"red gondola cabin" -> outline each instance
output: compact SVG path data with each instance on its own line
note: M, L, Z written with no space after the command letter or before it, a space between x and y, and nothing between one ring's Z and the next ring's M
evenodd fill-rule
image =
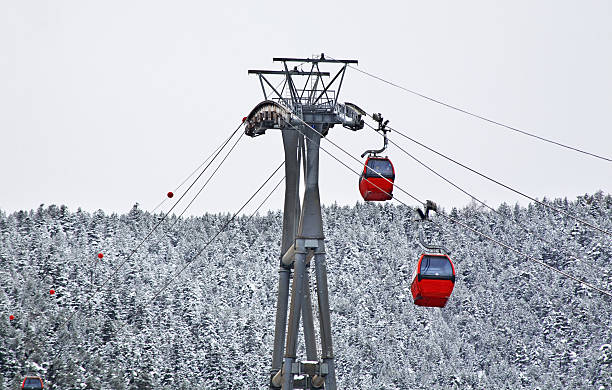
M365 201L384 201L392 199L393 185L395 177L394 167L388 158L369 156L364 165L364 169L360 177L359 184L359 189L362 196Z
M433 307L444 307L446 304L453 290L455 282L455 271L454 266L448 255L442 254L422 254L419 259L411 286L411 290L415 304L420 306Z
M23 381L21 387L21 389L28 389L32 390L35 389L39 390L44 388L42 379L40 377L36 376L26 376Z

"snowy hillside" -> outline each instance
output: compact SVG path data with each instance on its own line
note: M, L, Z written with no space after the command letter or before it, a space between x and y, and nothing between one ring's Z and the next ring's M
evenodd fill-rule
M135 208L125 215L71 211L59 206L41 207L35 211L0 214L0 389L14 389L26 373L39 373L53 389L192 389L266 389L271 358L282 216L279 212L237 221L198 257L193 257L231 215L209 215L165 222L106 285L100 286L161 218ZM334 344L339 389L409 389L432 388L484 389L612 389L612 300L533 263L438 217L444 243L451 251L457 270L457 284L446 309L423 308L412 305L409 279L420 250L412 210L402 206L357 203L354 207L327 206L324 212ZM612 290L612 239L538 205L523 207L502 205L498 209L506 218L475 206L445 211L461 221L602 288ZM554 200L555 205L608 230L612 230L612 196L599 193L572 200ZM191 262L187 270L162 292L169 277ZM534 234L528 233L514 221L527 226ZM77 307L79 311L62 327Z

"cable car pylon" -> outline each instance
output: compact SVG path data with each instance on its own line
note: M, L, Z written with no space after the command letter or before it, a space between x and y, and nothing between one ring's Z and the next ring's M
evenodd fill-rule
M246 118L245 134L254 137L264 134L269 129L281 129L285 156L285 194L279 277L274 344L270 374L269 389L321 389L336 390L335 366L329 305L326 258L319 191L319 151L320 141L336 123L355 131L364 128L363 116L365 112L352 103L338 103L338 94L341 88L347 65L356 64L357 60L338 60L326 59L322 53L318 58L274 58L273 62L281 62L284 70L251 70L247 72L258 76L265 100L256 105ZM310 270L314 262L320 332L321 352L319 357L315 334L312 304L310 293ZM306 355L305 360L297 357L297 347L300 319L302 323ZM331 74L320 70L320 64L336 64L342 66L328 83L323 79ZM273 75L284 77L280 93L267 78ZM300 176L303 169L305 184L303 200L300 204ZM290 63L308 64L310 71L298 70L296 65L290 70ZM289 302L289 289L291 279L291 299ZM304 78L304 84L295 82Z

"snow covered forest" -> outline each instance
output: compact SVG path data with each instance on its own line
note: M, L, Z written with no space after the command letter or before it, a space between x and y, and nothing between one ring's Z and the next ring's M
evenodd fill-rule
M266 389L272 351L282 213L237 218L198 258L194 256L232 215L226 214L166 220L106 285L101 285L163 216L142 211L137 206L124 215L69 210L63 206L40 206L37 210L8 213L0 211L0 389L16 389L27 372L41 375L50 389ZM323 210L338 383L340 389L409 389L432 388L482 389L612 389L612 300L434 215L434 233L451 252L457 271L457 284L448 305L442 309L413 306L409 280L420 252L413 210L396 204L357 204L353 207L326 206ZM612 240L538 204L525 207L500 205L498 215L475 204L444 212L535 257L609 291L612 290ZM612 197L601 192L572 199L545 200L606 230L612 230ZM187 270L165 289L168 278L188 264Z

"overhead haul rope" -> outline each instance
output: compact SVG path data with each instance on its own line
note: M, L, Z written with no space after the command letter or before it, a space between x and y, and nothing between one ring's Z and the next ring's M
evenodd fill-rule
M173 192L177 192L187 181L190 178L207 162L213 157L213 162L221 148L222 150L236 133L234 130L231 135L218 146L192 173L179 184ZM196 195L185 208L181 213L177 219L169 228L170 229L177 223L180 218L187 210L199 195L224 162L240 140L244 134L243 132L234 144L223 160L222 160L206 182ZM165 199L156 206L151 212L152 213L170 198L165 197ZM41 314L42 310L37 313L29 313L28 319L29 321L34 314ZM206 171L210 165L209 163L202 173ZM51 294L56 293L53 289ZM178 203L182 198L182 197L176 202ZM153 230L154 230L159 226L155 226ZM88 299L85 303L89 303Z
M485 207L496 213L501 214L494 208L482 201L472 194L468 192L437 172L410 153L394 142L391 139L387 138L387 140L415 161L425 168L463 193L476 201ZM365 123L368 127L375 131L378 135L379 133L376 128L367 123Z
M180 221L180 219L198 197L220 168L235 148L244 135L242 132L240 136L236 141L219 164L211 174L206 181L199 190L194 196L188 204L174 221L166 230L171 231L176 224ZM156 241L157 244L162 240L163 236ZM170 236L167 233L166 236Z
M485 207L496 213L504 219L516 224L529 234L535 237L539 240L547 243L556 247L556 243L531 230L525 225L516 220L511 220L510 218L494 208L490 206L483 201L476 197L445 177L443 176L408 152L399 145L391 140L388 140L394 145L418 163L445 181ZM565 256L570 257L572 256L566 249ZM377 129L366 123L367 126L376 131Z
M599 227L588 222L583 219L578 217L563 210L538 200L537 199L486 175L432 148L397 130L387 125L388 128L405 138L430 151L465 169L509 190L530 200L576 221L609 236L612 236L612 232ZM397 146L396 142L390 141L395 145Z
M223 147L224 147L229 140L235 135L234 131L226 140L222 141L220 145L196 168L176 187L173 192L177 193L179 189L198 171ZM167 196L150 212L153 213L166 202L170 198Z
M503 218L503 219L510 220L510 218L478 198L477 197L442 175L426 164L407 151L402 147L390 139L387 140L419 164L449 184L468 196L475 201ZM551 241L532 231L525 225L516 220L512 220L511 222L515 223L528 233L538 237L538 239L551 245L557 245ZM377 133L376 128L367 123L366 125Z
M517 255L522 256L566 277L575 281L587 287L597 291L610 297L612 297L612 292L604 290L592 284L578 278L577 278L569 273L561 270L549 265L543 261L530 256L511 246L497 239L479 231L443 213L439 213L442 217L463 227L509 250L516 253Z
M82 304L76 303L76 307L68 317L61 325L58 329L63 329L65 325L69 323L74 316L84 304L88 304L93 298L108 282L114 278L119 271L132 257L165 220L172 211L185 196L189 191L197 182L210 166L229 142L231 138L235 135L245 122L241 122L239 126L234 130L230 137L228 137L205 168L198 175L185 191L174 204L155 225L149 232L129 254L111 273L97 289L92 292L84 303Z
M487 239L497 244L547 268L583 285L610 297L612 297L612 292L604 290L592 284L578 278L568 273L547 264L541 260L528 255L513 247L497 239L475 229L443 213L439 213L442 217L467 229L486 239ZM421 204L425 204L423 201L405 191L399 186L388 179L383 177L381 173L376 170L369 168L375 173L386 180L400 190ZM325 149L320 146L321 149L333 158L358 176L361 174L354 170ZM361 164L361 162L347 152L342 148L313 128L321 137L325 139L357 161ZM289 125L300 133L312 142L314 141L308 137L297 127L289 123ZM373 185L382 192L391 197L391 195L375 184L369 181L369 183ZM311 126L294 113L293 115L302 123L311 128ZM396 197L392 197L406 207L411 207Z
M190 178L207 162L212 158L214 160L235 134L242 125L242 122L236 130L211 153L206 160L191 173L175 190L176 191L187 182L186 181ZM159 222L147 236L128 257L100 287L104 286L116 273L133 254L138 248L141 245L145 242L150 235L154 231L159 227L160 223ZM211 175L211 176L204 185L204 188L208 182L217 171L242 137L242 133L240 137L236 142L220 164ZM80 306L77 303L77 308L62 325L59 329L61 329L74 315L79 310ZM166 215L159 221L162 222L183 197L181 197ZM196 198L194 197L187 207L186 207L178 218L183 215ZM153 212L163 204L168 198L166 197L162 202L155 207L152 211ZM201 173L194 182L194 184L209 167L210 163ZM85 304L89 303L95 294L94 292L85 303ZM30 313L27 319L30 319L34 313ZM196 197L199 195L203 188L201 188ZM52 289L51 295L56 292ZM194 185L192 184L185 193ZM170 228L176 224L176 220L175 222ZM43 313L40 310L38 314Z
M234 221L237 216L253 199L265 186L274 176L285 163L284 160L270 175L264 182L250 197L217 232L179 271L169 278L163 286L143 305L140 306L144 308L149 306L164 290L170 286L175 279L179 276L191 265L195 263L198 258L209 245L216 240L216 238L228 228L232 221ZM248 223L273 194L285 179L285 175L281 179L253 212L245 222ZM115 331L115 337L125 328L126 324L125 323Z
M349 64L347 66L361 73L385 83L422 98L457 111L493 124L534 138L546 142L571 150L587 155L609 162L612 162L612 158L607 157L586 151L577 147L575 147L534 134L506 124L494 120L458 107L407 88L363 70ZM332 57L328 56L330 59L334 59Z
M272 190L264 199L251 215L249 217L245 222L245 223L250 221L254 216L267 201L273 194L284 180L285 180L286 176L283 176L283 177L275 186Z
M194 196L188 204L174 221L166 230L171 231L174 226L180 221L180 219L198 197L220 168L235 148L244 135L242 132L241 134L221 161L205 182L200 189ZM161 241L163 237L161 237L155 242L158 243Z
M238 210L233 215L221 228L186 264L163 285L145 305L146 307L154 300L183 272L191 265L216 238L234 221L236 217L251 201L263 188L272 178L285 163L284 160L270 175L264 182ZM255 214L263 204L272 194L271 192L264 200L249 219ZM284 177L274 188L272 192L274 192L284 179Z
M242 132L240 136L236 141L216 168L211 174L210 176L195 195L189 203L181 213L176 220L170 227L171 229L192 204L205 188L210 181L232 152L238 143L244 135Z

